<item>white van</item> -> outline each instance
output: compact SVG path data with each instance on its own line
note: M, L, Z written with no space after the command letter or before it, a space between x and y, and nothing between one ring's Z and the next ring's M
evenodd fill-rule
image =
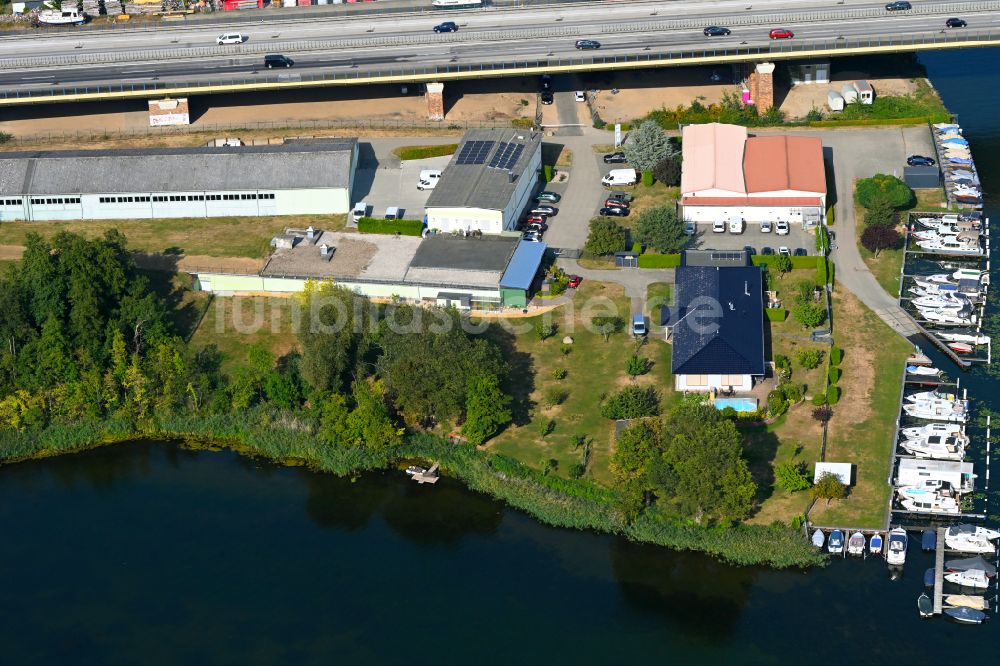
M731 234L742 234L744 231L744 223L742 218L734 218L736 217L730 219L728 228Z
M357 202L354 207L351 214L353 222L357 223L359 220L367 215L368 205L364 202Z
M636 169L612 169L602 180L602 184L606 187L629 185L635 185L638 179Z
M417 189L422 191L425 190L433 190L441 177L442 172L439 170L422 170L419 175Z
M217 37L217 45L242 44L245 40L244 36L240 33L225 33Z

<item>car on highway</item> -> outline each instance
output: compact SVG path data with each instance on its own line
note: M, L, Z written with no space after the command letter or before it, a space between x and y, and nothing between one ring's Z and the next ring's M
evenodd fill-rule
M603 207L597 213L602 216L625 217L629 215L630 211L628 208L616 207Z
M535 215L550 216L554 216L558 213L558 209L552 206L548 205L538 205L530 210L530 214Z
M911 3L905 0L897 0L887 4L885 6L886 11L901 11L913 9Z
M584 91L575 91L575 101L578 102L586 102L586 96Z
M794 33L790 30L782 28L775 28L770 31L769 34L770 39L774 40L777 39L790 39L794 37Z
M455 22L451 21L446 21L434 26L433 31L436 33L443 33L458 32L458 26Z
M951 28L963 28L967 27L967 22L961 18L948 18L946 22L946 27Z
M920 155L912 155L907 158L907 164L910 166L933 166L937 163L933 158Z
M585 39L580 39L575 42L575 48L579 50L590 50L599 49L601 46L600 42L595 40Z
M225 33L218 36L216 41L218 45L222 45L241 44L245 41L245 37L240 33Z
M269 69L278 67L288 68L294 66L294 61L290 58L283 55L272 54L270 55L265 55L264 62L265 67Z
M557 193L549 191L543 191L536 196L535 200L540 202L544 201L548 202L557 203L561 200L561 195Z
M575 275L570 275L567 285L570 288L578 288L582 281L582 277Z
M547 74L543 74L540 79L541 90L546 91L551 90L552 84L552 79L551 75Z
M761 222L760 227L760 233L770 233L772 230L772 226L770 222L765 220Z
M541 104L546 105L551 105L554 101L554 97L552 92L548 90L540 92L540 98Z
M726 225L725 221L721 220L715 220L713 223L713 227L712 229L713 233L725 233L726 229Z
M722 36L727 36L731 35L731 30L727 28L723 27L715 26L709 26L704 29L703 32L704 35L709 37Z
M607 154L603 156L603 160L605 164L611 164L626 163L627 159L624 152L618 152Z

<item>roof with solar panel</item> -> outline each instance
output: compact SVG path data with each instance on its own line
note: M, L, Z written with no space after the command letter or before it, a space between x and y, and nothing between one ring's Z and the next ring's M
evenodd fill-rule
M503 210L509 204L521 177L536 177L535 173L525 174L541 145L542 133L516 129L478 129L468 131L431 194L426 204L426 208L476 208L492 210Z

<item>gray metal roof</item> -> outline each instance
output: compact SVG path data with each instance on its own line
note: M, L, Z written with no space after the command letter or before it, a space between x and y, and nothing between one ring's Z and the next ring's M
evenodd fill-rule
M50 151L0 153L0 195L90 194L150 192L222 191L328 188L347 188L350 182L353 154L357 139L288 140L284 144L259 146Z
M502 210L508 205L520 179L524 177L535 178L534 173L524 173L536 153L541 148L542 134L528 130L510 129L476 129L466 132L457 150L428 199L425 208L452 208L461 207ZM502 149L504 144L523 145L523 150L509 169L488 166ZM470 141L494 142L479 163L463 163L463 150Z
M520 240L516 237L488 236L462 238L443 234L429 235L421 244L410 263L411 268L429 268L457 270L500 272L504 271Z

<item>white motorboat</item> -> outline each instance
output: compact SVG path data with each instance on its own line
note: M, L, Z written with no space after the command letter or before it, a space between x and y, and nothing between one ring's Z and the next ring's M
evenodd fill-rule
M883 538L880 533L876 532L871 537L869 541L869 547L870 553L874 555L881 554L883 547Z
M960 255L981 255L982 251L978 242L972 242L960 241L957 237L946 237L935 240L918 240L917 245L926 252L931 253L951 254Z
M912 231L910 235L917 240L938 240L944 238L958 235L958 230L952 226L943 226L933 229L929 229Z
M973 301L981 298L981 292L978 282L972 281L965 281L962 285L952 284L929 283L927 282L910 287L909 292L917 296L941 296L948 297L953 295Z
M970 301L961 295L950 292L939 292L938 294L925 296L920 296L911 300L914 306L920 309L940 310L957 313L970 306Z
M954 401L958 399L958 395L937 389L936 389L932 391L925 391L907 395L905 399L909 402L920 402L939 399L941 400Z
M946 423L931 423L921 426L904 428L900 432L905 439L919 439L933 436L950 437L965 437L965 430L962 426Z
M839 554L843 553L844 548L843 533L839 530L833 530L830 534L827 543L828 552L832 554Z
M951 583L965 587L980 588L985 589L989 584L989 578L984 571L980 570L965 571L953 572L944 574L944 579Z
M940 325L971 326L975 325L977 318L975 314L965 314L948 311L932 310L921 310L922 316L929 322Z
M947 529L947 534L955 536L963 534L989 540L993 540L1000 539L1000 531L976 525L966 524L953 525Z
M946 438L937 443L930 443L929 439L919 440L907 440L900 443L900 447L916 457L942 460L963 461L965 453L964 445L956 442L961 441L951 438Z
M946 332L933 332L937 337L947 342L962 342L975 345L984 345L990 343L990 336L975 334L952 333Z
M907 373L911 375L918 376L936 377L941 374L941 370L933 367L925 367L909 365L906 368Z
M814 532L811 540L814 546L821 550L825 542L825 535L822 530L818 529L814 531Z
M848 554L853 555L860 556L864 555L866 543L866 539L863 533L859 532L855 532L850 537L848 541L848 546L847 550Z
M963 533L958 535L952 535L946 534L945 538L945 542L949 549L965 553L988 554L994 554L996 551L996 545L992 542L984 538L981 538Z
M968 408L967 401L928 400L904 405L903 408L907 415L917 418L932 420L965 423L968 418Z
M896 490L897 496L923 499L931 495L936 495L944 497L954 496L955 491L952 485L948 482L935 479L928 479L918 484L896 486Z
M888 545L886 551L886 558L889 565L900 566L905 563L908 540L906 530L900 527L890 530L888 537Z
M67 6L57 9L46 9L38 13L38 19L39 23L50 25L83 25L87 20L87 15L78 9L74 3L71 7L68 2Z
M900 497L900 505L907 511L915 513L957 514L961 511L956 499L949 497L945 497L935 494L929 494L924 498Z

